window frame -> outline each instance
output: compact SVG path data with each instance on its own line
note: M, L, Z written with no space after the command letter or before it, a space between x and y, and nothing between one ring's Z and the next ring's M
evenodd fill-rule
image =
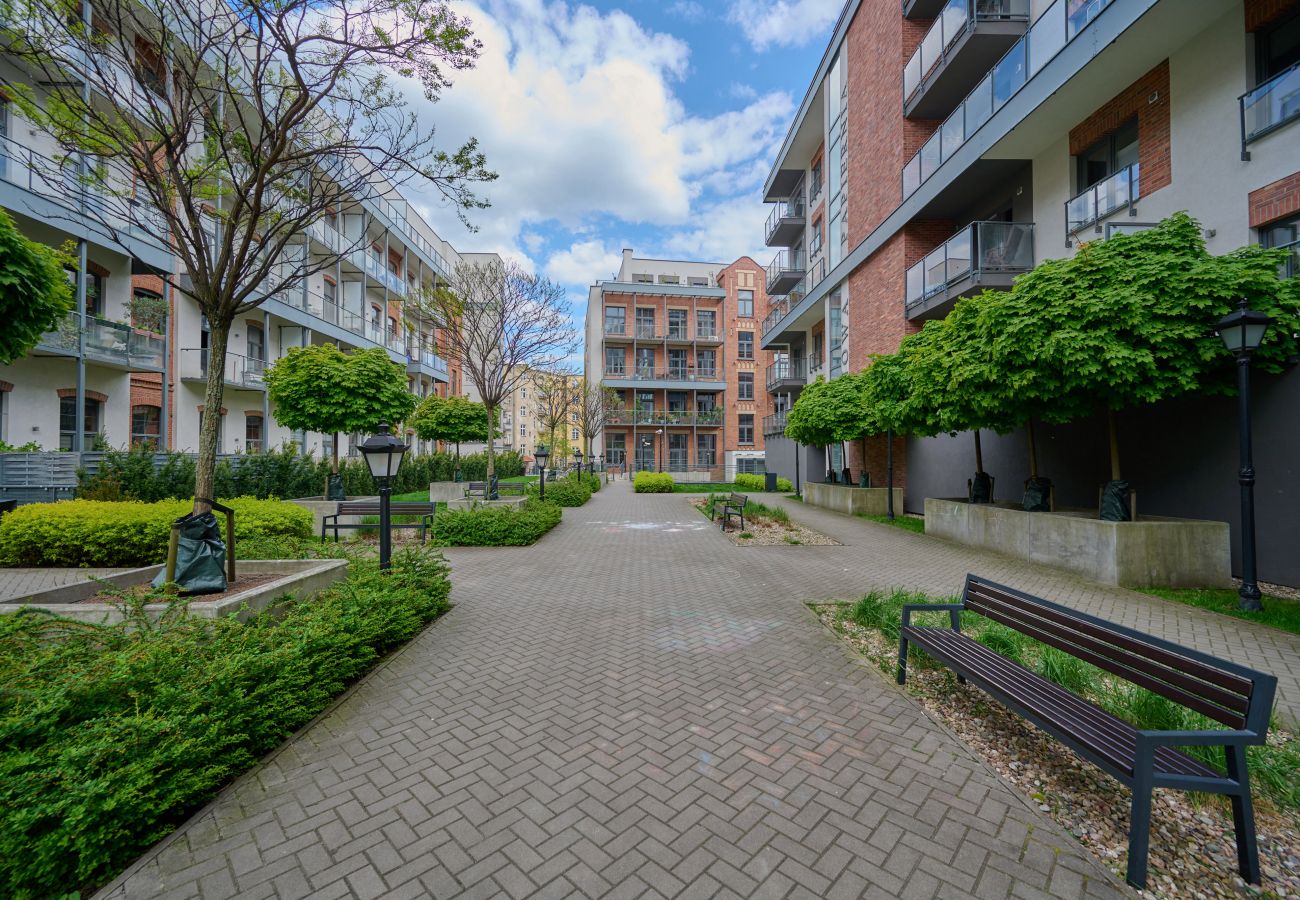
M754 331L741 330L737 332L737 359L742 360L754 360Z

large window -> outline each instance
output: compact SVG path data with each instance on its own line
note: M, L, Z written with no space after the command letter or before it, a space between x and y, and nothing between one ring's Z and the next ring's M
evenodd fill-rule
M259 326L250 323L247 327L247 354L248 358L254 360L265 361L265 337L263 329Z
M605 463L619 465L624 465L626 452L625 437L623 433L611 433L605 435Z
M701 377L715 377L717 373L716 356L716 351L712 350L699 350L696 355L697 367L697 375Z
M754 442L754 414L740 414L738 417L738 443L742 445L752 445Z
M717 434L701 433L696 436L696 465L707 466L716 465L717 442Z
M220 414L217 429L217 433L216 448L218 453L224 452L224 430L225 416ZM203 427L205 412L199 412L199 431L201 435Z
M737 474L763 474L765 470L765 463L763 459L748 457L736 459L736 470Z
M696 310L696 338L711 338L716 336L716 311L712 310Z
M737 331L738 348L737 353L738 358L744 360L752 360L754 348L754 336L752 331Z
M1290 14L1270 24L1256 33L1256 61L1258 84L1266 82L1300 62L1300 10L1296 10Z
M753 318L754 312L754 290L738 290L738 312L737 314L739 318Z
M653 348L637 348L636 353L636 374L640 377L652 377L654 370L654 352Z
M655 337L655 323L656 317L654 308L644 308L638 307L636 310L636 337L649 339Z
M1300 214L1272 223L1260 230L1261 245L1271 248L1287 248L1291 253L1280 273L1283 277L1300 277Z
M605 308L605 333L615 335L624 335L626 326L626 308L610 306Z
M744 401L752 401L754 398L754 373L750 372L740 372L738 375L738 399Z
M688 338L688 330L687 321L688 311L684 309L669 309L667 312L668 326L668 338L678 340L684 340Z
M668 350L667 357L669 376L675 378L685 378L687 374L687 358L685 349L675 348Z
M245 451L251 453L260 453L264 448L264 423L262 415L247 415L246 419L245 438Z
M76 431L76 401L74 396L60 398L60 426L59 449L64 450L73 450ZM87 397L84 402L84 415L83 450L89 450L100 431L101 424L102 402L96 399Z
M1138 127L1136 117L1099 140L1077 157L1077 190L1082 191L1127 167L1138 162Z
M625 372L625 348L621 347L605 347L605 373L611 375L623 375Z
M136 446L142 446L157 450L160 443L161 407L150 405L135 405L132 410L131 445Z

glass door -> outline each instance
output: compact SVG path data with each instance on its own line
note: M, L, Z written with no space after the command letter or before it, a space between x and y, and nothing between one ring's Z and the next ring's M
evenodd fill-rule
M668 467L670 471L686 471L688 463L688 435L684 433L668 434Z
M652 434L639 434L637 438L637 443L635 459L635 468L639 471L644 470L651 471L655 470L655 442L656 436Z

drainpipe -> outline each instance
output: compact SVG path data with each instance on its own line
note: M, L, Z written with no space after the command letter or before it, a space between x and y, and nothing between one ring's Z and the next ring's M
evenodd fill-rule
M84 238L78 240L78 274L76 295L78 330L78 343L76 364L75 429L72 449L79 453L87 449L84 445L85 421L85 401L86 383L85 351L86 343L85 339L87 296L87 243ZM81 166L84 174L84 157ZM84 214L84 194L82 201Z
M174 289L170 283L164 283L168 309L164 321L163 368L161 376L160 422L160 434L159 447L163 450L169 450L173 447L170 435L170 385L171 349Z
M266 356L269 356L270 328L270 312L263 311L263 349L264 357L263 361L262 420L262 453L266 452L269 446L270 411L269 398L269 392L266 388L265 380ZM277 329L277 338L279 333Z

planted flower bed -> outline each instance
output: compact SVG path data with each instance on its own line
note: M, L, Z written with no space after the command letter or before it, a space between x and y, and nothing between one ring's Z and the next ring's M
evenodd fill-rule
M838 542L812 529L794 522L782 507L769 507L751 498L744 507L745 527L741 529L737 520L733 519L734 525L722 533L739 546L772 545L838 545ZM721 506L728 498L723 495L712 495L707 497L692 500L692 504L706 516L710 515L711 509L716 506L720 514Z

